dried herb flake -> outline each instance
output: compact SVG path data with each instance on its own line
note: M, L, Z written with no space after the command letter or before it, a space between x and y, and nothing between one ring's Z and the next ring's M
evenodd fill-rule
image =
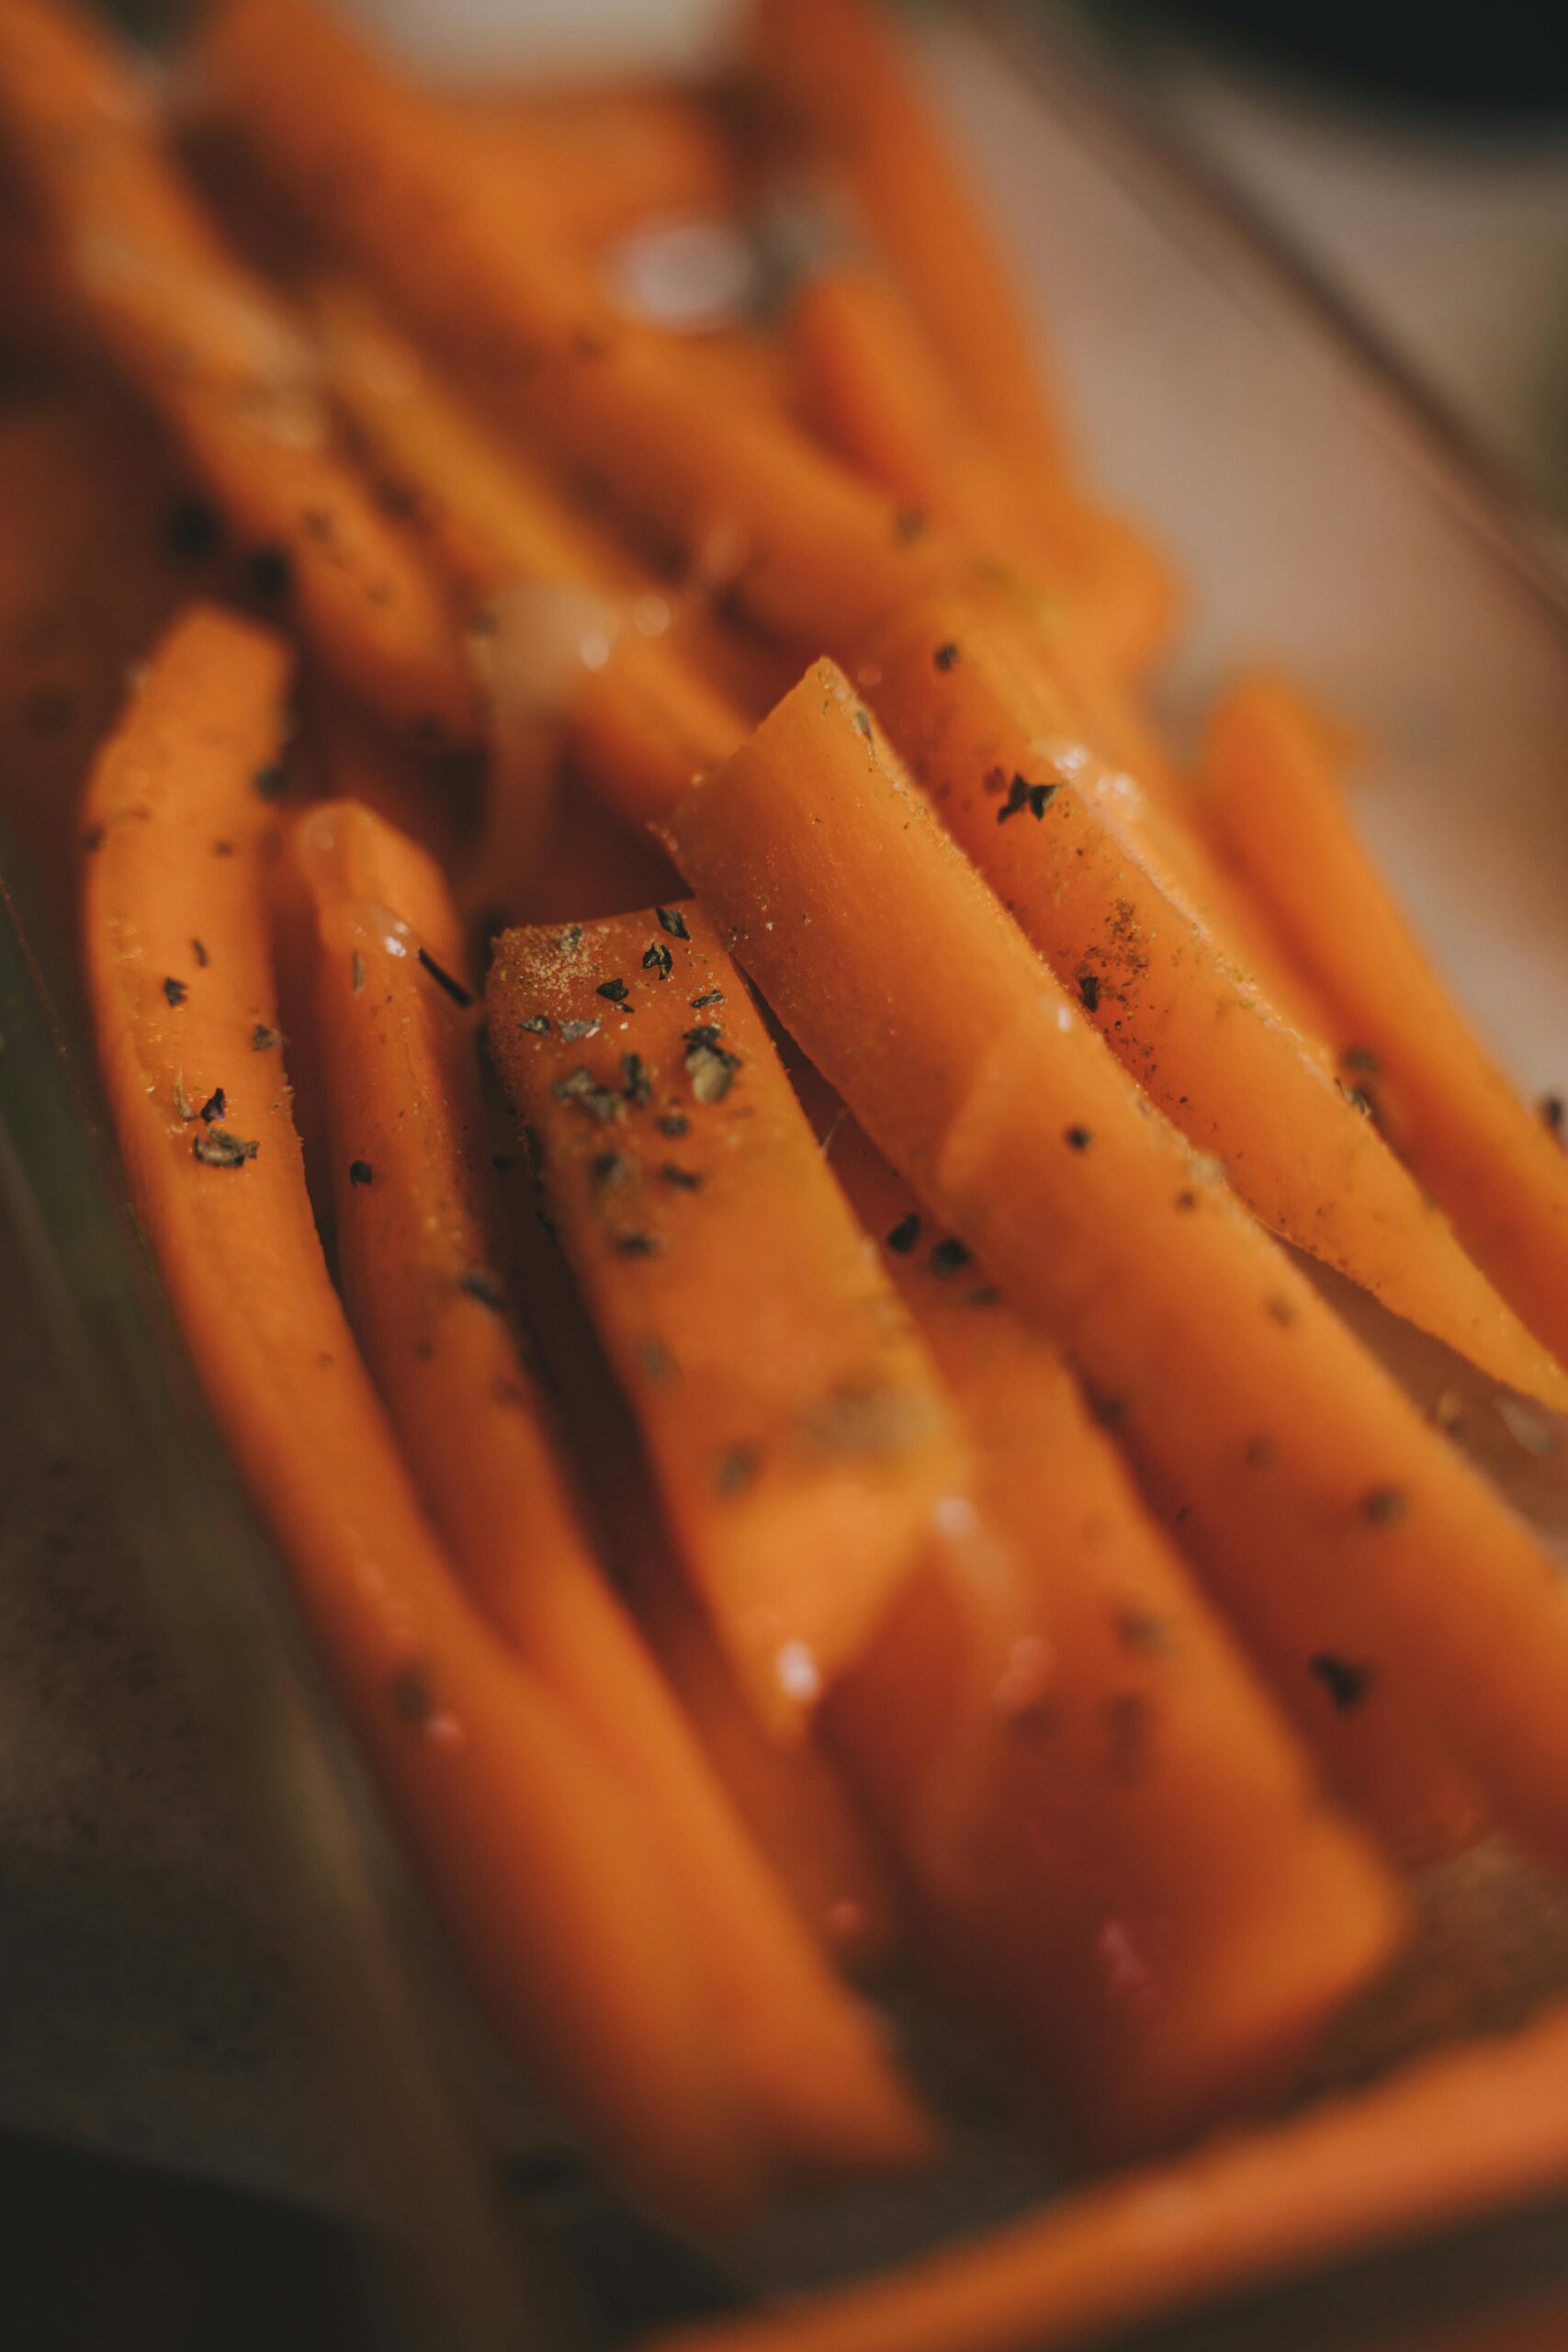
M472 1006L474 1000L472 992L441 966L423 944L418 948L418 961L422 967L458 1008L467 1009Z
M661 928L671 935L682 940L689 940L690 934L683 916L679 909L661 907L655 910L657 919Z
M256 1157L260 1147L257 1141L237 1137L220 1126L212 1126L193 1138L193 1155L206 1165L222 1169L237 1169Z

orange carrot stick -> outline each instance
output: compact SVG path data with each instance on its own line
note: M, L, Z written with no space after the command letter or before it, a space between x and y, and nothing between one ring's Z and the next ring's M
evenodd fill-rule
M947 554L933 533L910 537L894 503L835 464L784 419L759 410L696 402L702 428L694 431L694 379L672 339L617 313L583 260L549 234L542 204L521 237L461 119L404 81L310 0L223 0L206 29L203 53L217 102L286 187L421 326L487 386L504 413L586 473L668 542L729 582L746 612L792 641L846 643Z
M477 724L473 694L451 616L413 551L336 451L302 338L277 299L224 250L165 152L154 116L131 68L100 31L55 0L5 0L0 8L0 130L28 187L61 277L115 364L159 413L242 539L257 550L261 582L272 595L292 592L302 626L348 684L426 741L467 741Z
M303 1182L282 1058L266 922L276 814L255 782L273 767L283 731L288 659L278 642L234 617L197 607L171 630L98 762L87 793L86 958L101 1064L134 1206L220 1430L258 1508L275 1534L385 1791L496 2021L643 2195L664 2210L710 2222L743 2206L755 2183L715 2067L706 2000L688 1972L682 1934L623 1795L549 1694L506 1654L464 1597L434 1539L328 1279Z
M521 160L527 199L545 201L551 231L592 249L649 220L728 214L740 193L737 154L717 117L693 96L673 88L610 85L556 91L510 89L465 91L458 101L468 126L491 154L499 188L504 190Z
M907 781L839 672L819 663L732 760L694 789L668 829L677 860L784 1023L930 1206L1066 1346L1119 1431L1159 1482L1224 1604L1287 1699L1346 1775L1406 1752L1447 1752L1515 1827L1553 1855L1568 1854L1568 1599L1527 1531L1431 1429L1119 1067Z
M1176 603L1168 566L1145 537L1119 516L1100 509L1072 485L1053 406L1043 388L1040 348L974 194L884 12L865 0L763 0L753 13L752 55L764 89L842 172L891 265L922 338L913 343L895 318L844 306L838 323L852 350L851 411L859 410L862 433L875 441L874 409L897 426L897 444L907 457L923 440L922 476L940 482L942 402L930 380L933 352L969 412L983 454L990 450L1050 568L1082 597L1114 671L1144 670L1168 638Z
M1437 2233L1445 2223L1544 2198L1568 2185L1568 2019L1555 2010L1512 2039L1437 2052L1369 2090L1325 2104L1270 2131L1235 2136L1190 2155L1089 2188L1067 2202L987 2236L940 2250L895 2272L775 2312L679 2329L649 2340L644 2352L1055 2352L1274 2276L1284 2278L1401 2237Z
M489 993L491 1042L516 1113L536 1140L551 1213L619 1379L636 1410L667 1513L694 1585L761 1718L782 1734L800 1731L809 1706L852 1660L906 1574L936 1511L965 1476L964 1446L922 1346L865 1251L744 988L707 922L678 907L555 933L510 932L499 945Z
M1012 469L1059 480L1064 472L1061 431L1043 388L1041 349L1022 315L987 222L882 12L860 0L759 0L751 17L751 59L763 88L842 169L932 344L991 445Z
M865 650L875 709L942 819L1135 1080L1197 1148L1217 1154L1236 1193L1272 1230L1335 1267L1509 1385L1568 1406L1568 1380L1462 1253L1451 1232L1337 1081L1331 1059L1278 1012L1158 863L1134 786L1056 731L1055 712L955 607L933 603L901 614Z
M761 2158L826 2167L903 2160L924 2150L927 2136L856 2004L839 1986L735 1816L635 1631L592 1557L537 1393L508 1327L498 1197L489 1159L473 1025L453 999L462 950L457 914L435 867L410 842L352 804L331 804L302 820L293 847L313 914L318 1018L330 1118L340 1267L351 1317L437 1527L479 1606L562 1706L626 1794L649 1849L662 1864L691 1939L693 1974L707 1986L711 2032Z
M1298 958L1337 1016L1347 1079L1372 1102L1379 1124L1452 1222L1470 1251L1528 1324L1560 1355L1568 1350L1568 1159L1544 1124L1523 1102L1450 998L1358 839L1328 746L1310 712L1284 682L1258 677L1233 688L1213 713L1198 780L1201 805L1215 842L1242 871L1289 951Z
M884 1966L898 1942L901 1921L886 1864L832 1758L808 1739L782 1744L765 1735L699 1608L683 1587L659 1517L629 1407L622 1396L559 1251L537 1214L534 1176L510 1161L503 1176L508 1222L543 1374L578 1449L604 1552L724 1789L787 1888L809 1928L847 1967L874 1973Z
M785 324L807 414L829 445L908 504L1048 589L1063 603L1068 620L1085 627L1115 672L1145 666L1168 633L1173 599L1167 570L1126 526L1057 494L1043 501L1031 476L1010 467L965 410L896 285L873 269L841 266L815 272L799 290Z
M1053 2092L1093 2154L1119 2155L1173 2142L1285 2083L1323 2024L1385 1961L1402 1921L1387 1872L1325 1805L1307 1760L1145 1508L1058 1354L918 1212L908 1190L852 1126L834 1143L833 1163L967 1419L979 1468L978 1503L992 1538L976 1574L954 1549L929 1564L829 1702L829 1718L906 1862L941 1970L995 2039L1012 2079L1032 2061L1031 2096Z

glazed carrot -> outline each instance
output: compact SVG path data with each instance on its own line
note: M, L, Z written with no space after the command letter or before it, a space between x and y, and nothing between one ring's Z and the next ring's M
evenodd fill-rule
M1217 1154L1235 1193L1274 1231L1360 1283L1390 1307L1469 1356L1499 1380L1564 1407L1568 1380L1464 1256L1449 1227L1337 1082L1329 1053L1300 1035L1160 866L1132 784L1059 733L1055 713L957 607L934 603L907 610L866 645L875 710L943 821L1130 1073L1196 1148Z
M1124 1441L1157 1480L1228 1611L1337 1769L1371 1799L1393 1759L1413 1757L1418 1781L1435 1747L1450 1756L1512 1826L1551 1854L1568 1853L1568 1600L1529 1532L1432 1430L1120 1068L898 769L840 673L818 664L737 756L694 789L668 828L675 858L780 1018L930 1206L1066 1348Z
M1542 1340L1561 1354L1568 1346L1568 1159L1546 1125L1523 1102L1447 993L1358 838L1327 743L1313 715L1287 684L1258 677L1235 686L1213 712L1198 779L1201 806L1218 847L1238 865L1289 950L1302 963L1337 1016L1347 1080L1370 1099L1380 1125L1448 1216L1473 1257Z
M645 2352L1043 2352L1081 2344L1272 2276L1287 2277L1389 2241L1438 2233L1446 2222L1547 2198L1568 2183L1568 2021L1554 2010L1512 2038L1438 2052L1368 2090L1325 2104L1271 2130L1234 2136L1190 2155L1084 2189L1064 2205L862 2283L780 2311L681 2329L645 2340Z
M694 96L674 88L611 85L558 91L476 90L462 94L459 105L468 126L491 152L501 188L521 158L527 201L543 200L552 232L595 248L650 220L728 215L739 194L738 157L717 118Z
M409 842L353 804L331 804L304 817L292 843L313 917L317 1012L332 1142L339 1261L351 1318L436 1525L478 1605L561 1705L625 1793L647 1849L661 1863L690 1939L692 1974L707 1989L709 2029L758 2155L765 2163L846 2168L921 2154L927 2136L856 2003L840 1989L737 1819L638 1637L592 1556L540 1398L509 1328L499 1208L480 1097L474 1026L454 997L462 966L458 918L434 865Z
M918 1210L908 1190L852 1125L838 1132L832 1162L967 1419L978 1465L977 1502L989 1537L977 1571L952 1546L919 1575L829 1702L829 1720L903 1858L941 1973L998 2043L1011 2080L1032 2063L1031 2096L1049 2091L1097 2157L1172 2143L1286 2082L1325 2020L1387 1960L1402 1911L1385 1871L1325 1805L1305 1757L1137 1498L1127 1472L1054 1348Z
M694 381L673 340L617 313L583 259L549 235L542 205L521 237L460 118L416 90L310 0L224 0L207 26L202 51L217 103L287 187L430 334L487 385L508 415L598 482L671 546L720 569L746 612L789 639L846 643L936 563L948 559L932 533L911 537L895 504L831 461L780 417L693 400Z
M1025 478L1037 471L1060 480L1066 471L1061 430L1043 387L1041 354L974 193L909 69L900 43L878 9L862 0L758 0L750 14L751 62L763 88L844 172L919 318L990 445Z
M1006 481L1051 573L1080 597L1116 673L1143 671L1168 639L1177 600L1166 561L1127 521L1093 504L1071 481L1059 424L1043 384L1041 354L987 224L884 13L866 0L761 0L752 14L752 61L765 90L846 178L900 285L909 316L902 323L886 300L868 309L846 300L830 331L844 340L837 375L840 423L852 430L845 445L883 481L895 447L906 464L922 448L904 495L941 495L945 387L931 379L933 356L971 418L971 433L953 444L970 491L989 452L992 476Z
M659 1516L629 1406L621 1394L558 1249L538 1214L534 1173L503 1155L508 1223L544 1379L560 1406L567 1434L578 1440L580 1463L602 1550L724 1788L817 1938L847 1967L874 1973L883 1968L898 1944L902 1924L886 1865L832 1759L809 1739L782 1744L764 1734L699 1608L685 1589Z
M709 924L693 910L670 908L563 932L510 932L499 944L488 995L491 1041L517 1115L536 1139L550 1211L621 1385L633 1403L670 1523L691 1577L760 1718L783 1735L800 1732L810 1706L854 1657L906 1574L941 1505L963 1486L964 1449L922 1345L864 1250L751 1002Z
M312 306L334 389L367 440L376 467L414 513L450 572L471 596L490 605L492 639L498 600L522 639L510 677L488 638L492 694L503 707L515 682L526 705L607 806L636 825L668 808L696 775L736 746L743 731L741 717L697 666L724 662L719 632L687 610L605 532L586 522L546 477L531 469L444 390L420 355L356 288L321 288ZM479 862L490 875L523 875L538 831L536 805L520 831L483 844ZM542 592L519 604L506 594L524 582Z
M807 415L828 444L908 504L1052 593L1074 632L1085 628L1115 670L1142 665L1168 632L1173 594L1166 571L1125 526L1056 494L1041 500L1029 475L1010 469L964 407L896 284L873 268L842 265L816 271L801 285L784 325Z
M276 597L291 595L304 631L349 685L424 741L467 741L477 724L473 693L450 614L411 546L383 515L334 447L302 337L276 297L226 252L180 177L132 66L95 27L59 0L4 0L0 7L0 139L26 181L62 283L114 363L168 424L192 468L258 560L260 585Z
M305 1609L390 1802L496 2021L643 2195L664 2210L711 2222L745 2203L755 2181L715 2067L706 2000L690 1977L680 1928L623 1795L547 1690L508 1656L463 1596L430 1530L328 1279L303 1182L279 1040L266 916L276 814L255 780L272 771L284 729L289 661L275 639L213 609L196 608L174 626L99 759L86 796L85 953L101 1065L133 1204L210 1405L255 1504L285 1551Z

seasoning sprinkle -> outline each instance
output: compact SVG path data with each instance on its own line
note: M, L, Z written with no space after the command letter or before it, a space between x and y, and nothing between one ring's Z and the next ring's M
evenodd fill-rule
M651 1077L640 1056L633 1051L621 1056L621 1068L624 1097L635 1107L643 1107L650 1101L653 1090Z
M589 1115L601 1124L607 1124L621 1116L622 1099L615 1090L599 1082L585 1066L579 1066L555 1083L552 1091L558 1101L576 1102Z
M1099 976L1085 968L1077 975L1080 1001L1085 1010L1091 1014L1097 1011L1100 1002L1101 983Z
M1015 774L1011 779L1007 798L998 813L998 823L1026 810L1037 820L1043 820L1046 809L1060 789L1059 783L1031 784L1021 774Z
M174 977L164 977L162 986L165 1000L171 1008L177 1008L185 1003L188 991L186 983Z
M1314 1655L1309 1661L1310 1670L1324 1687L1336 1712L1343 1713L1355 1710L1364 1699L1372 1676L1370 1668L1346 1660L1332 1653L1324 1652Z
M606 1151L594 1155L589 1162L590 1179L596 1187L620 1182L630 1172L630 1162L621 1154L615 1151Z
M265 800L274 800L281 796L287 786L287 773L285 765L279 762L272 762L257 770L253 778L254 790Z
M200 1106L199 1116L204 1125L210 1126L220 1124L226 1115L227 1104L225 1089L220 1084Z
M194 1122L199 1114L197 1109L191 1104L184 1085L183 1070L175 1073L172 1087L172 1098L176 1114L182 1121L188 1124Z
M934 665L939 672L946 673L952 670L959 659L959 649L956 643L949 641L936 648L932 657Z
M281 1032L269 1024L258 1021L253 1028L251 1042L253 1051L263 1052L278 1047L283 1042Z
M928 1261L931 1272L943 1277L972 1263L972 1253L962 1240L953 1235L938 1241L931 1249Z
M1380 1057L1372 1048L1358 1045L1351 1045L1344 1048L1340 1057L1342 1064L1347 1069L1369 1075L1377 1075L1381 1069Z
M209 952L204 944L198 937L193 937L190 943L193 955L198 968L208 968L210 961Z
M205 1164L217 1168L236 1169L256 1157L259 1149L258 1142L237 1137L220 1126L212 1126L193 1138L193 1155Z
M732 1497L742 1492L755 1481L760 1466L757 1450L750 1445L737 1445L728 1449L717 1457L714 1469L714 1486L716 1493L724 1497Z
M647 1258L659 1253L663 1246L658 1236L644 1230L635 1229L615 1234L612 1238L612 1247L615 1255L626 1258Z
M1378 1526L1390 1526L1403 1518L1408 1507L1408 1497L1403 1488L1390 1485L1373 1487L1363 1495L1359 1507L1361 1515L1369 1523Z
M723 1004L726 1001L723 989L716 988L690 999L689 1002L692 1009L699 1011L716 1004Z
M699 1189L704 1182L702 1174L671 1162L664 1162L659 1171L662 1181L675 1188L689 1191Z
M718 1032L711 1027L688 1032L684 1066L696 1101L706 1106L721 1101L728 1094L741 1059L716 1044Z
M1064 1131L1064 1139L1071 1149L1079 1152L1087 1151L1092 1141L1092 1132L1083 1125L1072 1125ZM1179 1205L1182 1205L1182 1196L1179 1196Z
M660 1132L672 1139L683 1136L689 1132L690 1121L684 1114L676 1108L660 1113L656 1123Z
M356 995L363 991L366 983L367 970L363 955L356 949L351 952L351 992Z
M539 1012L524 1018L520 1025L525 1032L538 1035L548 1035L553 1026L550 1017L547 1013Z
M1550 1133L1560 1141L1565 1141L1565 1131L1568 1127L1568 1102L1562 1094L1549 1092L1540 1097L1538 1107L1540 1119Z
M690 934L683 916L679 909L660 906L655 909L656 917L661 928L669 934L682 940L689 940Z
M583 927L580 924L572 924L564 929L558 936L557 946L560 953L568 955L574 954L580 949L583 936Z
M558 1035L563 1042L579 1042L598 1035L603 1025L599 1018L575 1018L558 1022Z
M597 985L596 994L618 1006L625 1004L627 995L627 985L624 978L616 977Z
M889 1230L886 1237L886 1246L901 1256L911 1252L919 1240L922 1227L922 1219L918 1212L910 1211Z
M459 1292L491 1312L499 1314L505 1310L507 1300L504 1287L495 1275L486 1269L468 1269L457 1275L457 1286Z
M471 991L439 965L422 944L418 950L418 961L423 967L451 1000L460 1008L467 1009L473 1004L474 999Z
M661 979L668 979L671 975L673 961L671 950L660 941L651 941L642 956L641 964L644 970L657 970Z
M373 1181L373 1169L370 1163L361 1159L356 1159L350 1162L349 1172L350 1185L369 1187Z

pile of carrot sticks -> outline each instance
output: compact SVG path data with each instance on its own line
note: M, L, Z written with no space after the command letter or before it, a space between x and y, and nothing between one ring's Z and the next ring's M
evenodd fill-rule
M1490 1834L1568 1867L1568 1600L1537 1539L1326 1305L1303 1261L1331 1268L1550 1419L1568 1403L1568 1158L1451 1004L1357 839L1335 725L1285 678L1243 676L1217 702L1195 762L1161 739L1146 691L1180 613L1171 565L1082 475L984 220L899 29L871 0L756 0L724 80L695 87L437 93L311 0L218 0L175 70L152 70L64 0L0 0L1 729L9 827L73 924L129 1193L225 1442L278 1545L400 1828L494 2025L633 2196L709 2237L802 2183L940 2162L942 2131L877 1997L911 1978L987 2051L994 2091L1083 2161L1145 2167L914 2276L680 2339L684 2346L967 2351L1066 2341L1215 2281L1568 2176L1568 2029L1549 2017L1518 2046L1440 2057L1359 2098L1209 2147L1211 2129L1276 2110L1410 1935L1410 1873ZM784 202L818 217L784 299L675 320L645 291L684 251L761 271L762 223Z

